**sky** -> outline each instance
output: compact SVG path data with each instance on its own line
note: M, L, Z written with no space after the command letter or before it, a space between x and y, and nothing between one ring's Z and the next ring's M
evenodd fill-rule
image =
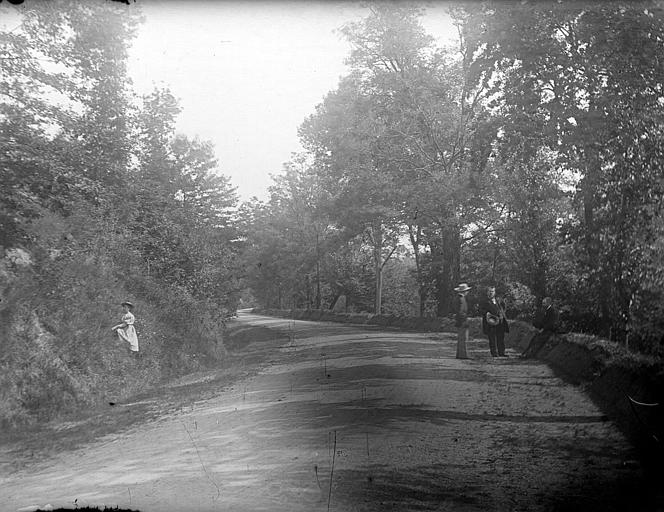
M179 132L214 142L222 173L229 175L241 198L246 199L255 195L264 199L270 182L269 174L279 172L292 153L299 150L297 128L346 71L343 61L350 48L332 31L348 20L361 16L362 9L355 3L268 2L183 2L143 0L142 5L145 19L130 52L129 71L136 89L146 93L155 85L168 85L183 107L176 127Z
M293 152L302 151L297 135L298 127L349 70L344 63L351 47L336 31L346 22L362 19L368 12L359 2L311 1L197 1L140 0L145 19L130 51L129 72L139 93L149 92L155 85L167 85L179 100L182 110L177 123L178 132L212 141L215 146L221 172L230 177L242 201L256 196L266 200L271 174L278 174ZM423 24L434 35L447 35L452 28L442 4L434 4Z
M138 6L145 17L129 50L128 71L137 94L149 93L155 86L167 86L179 100L181 109L176 128L179 133L211 141L214 145L220 171L231 178L241 200L247 200L254 196L264 200L271 182L270 174L278 174L294 152L302 151L297 134L298 128L323 100L326 94L336 88L341 77L350 71L344 62L352 49L337 30L346 22L360 20L369 12L359 1L317 0L137 0L126 7ZM444 41L455 31L446 13L446 2L430 2L423 23L430 34ZM0 28L10 29L19 24L18 8L0 2Z

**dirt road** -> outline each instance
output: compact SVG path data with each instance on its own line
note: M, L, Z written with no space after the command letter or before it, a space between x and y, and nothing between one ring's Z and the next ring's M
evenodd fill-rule
M264 326L276 334L250 343L251 335L233 349L245 355L246 372L234 384L223 387L213 372L177 382L131 404L120 404L90 420L52 428L54 440L65 431L89 433L90 425L111 424L124 414L133 419L125 430L102 429L75 449L55 449L50 455L16 467L6 461L19 455L16 446L3 446L1 453L0 500L2 510L17 510L31 505L124 507L144 511L379 511L396 510L486 511L610 510L639 510L647 494L639 465L627 441L579 389L561 381L543 363L519 360L513 352L506 359L490 359L485 340L470 341L471 360L455 360L455 337L449 334L406 333L335 324L294 321L244 314L237 320L236 333L251 333L251 326ZM173 389L187 389L176 408Z

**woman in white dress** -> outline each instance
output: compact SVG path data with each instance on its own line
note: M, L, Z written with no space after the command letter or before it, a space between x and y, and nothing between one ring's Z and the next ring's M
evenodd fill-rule
M113 331L116 331L120 339L125 342L129 343L129 347L130 351L137 354L139 350L138 345L138 341L136 331L134 326L135 318L131 311L133 310L133 304L129 302L124 302L121 304L124 313L122 319L122 323L117 325L112 328Z

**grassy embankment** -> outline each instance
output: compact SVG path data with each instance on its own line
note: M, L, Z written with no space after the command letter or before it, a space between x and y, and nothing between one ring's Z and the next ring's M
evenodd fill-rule
M64 254L41 251L10 250L0 252L0 426L7 431L37 424L109 401L118 401L145 390L166 379L218 363L225 353L221 337L223 321L215 312L214 306L195 299L185 290L176 286L167 286L143 272L131 255L118 265L118 248L101 247L99 251ZM133 301L141 355L138 359L131 356L125 344L110 329L121 321L122 312L119 303L128 299Z

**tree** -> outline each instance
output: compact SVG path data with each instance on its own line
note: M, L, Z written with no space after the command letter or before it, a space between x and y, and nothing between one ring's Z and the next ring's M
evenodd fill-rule
M326 191L331 195L328 202L330 218L351 237L364 234L373 248L375 283L375 294L374 309L377 313L381 310L382 270L396 248L399 229L396 212L392 205L396 202L394 198L395 191L389 174L382 172L379 166L380 138L381 126L373 112L370 98L362 94L359 83L351 76L340 85L339 90L328 95L316 114L308 119L299 130L305 146L313 155L316 170Z
M42 206L70 213L79 197L100 201L99 188L102 183L120 187L129 151L130 137L127 128L127 120L131 114L127 98L126 49L138 20L134 12L119 14L119 7L100 3L84 4L60 0L35 3L25 7L19 28L2 35L0 46L1 71L0 80L0 129L6 149L2 156L2 182L9 186L0 210L7 244L25 237L21 219L36 218ZM109 190L105 194L115 193L117 189Z
M331 225L325 207L327 195L305 154L295 154L284 166L282 175L273 176L274 184L269 188L270 196L268 204L256 203L251 214L251 221L247 223L252 246L250 253L253 285L256 290L277 289L278 293L272 296L290 297L295 305L320 308L323 302L323 259L335 236L335 230Z
M660 54L664 43L662 13L655 2L635 2L625 6L617 3L555 4L524 7L515 3L472 5L466 27L474 58L475 80L490 88L496 104L523 122L521 133L532 133L557 156L557 164L571 174L577 174L575 197L578 212L570 222L570 233L580 277L586 289L581 295L589 299L589 313L597 318L594 328L609 327L602 335L624 332L632 299L640 286L635 276L644 263L631 247L640 247L653 236L651 219L640 214L661 198L661 185L651 171L661 163L657 139L662 111Z
M472 221L472 214L481 202L472 180L483 169L491 142L491 123L481 115L484 86L474 84L465 78L472 61L464 40L460 39L460 58L448 50L437 50L419 22L422 9L402 4L369 4L370 14L363 21L346 24L343 31L353 46L349 60L354 70L303 125L301 135L306 148L312 152L320 170L339 191L337 209L351 214L352 220L364 219L364 228L373 234L377 305L380 297L381 270L398 244L393 243L383 252L383 231L387 228L395 240L410 227L411 240L416 257L416 271L421 278L427 273L420 267L422 251L431 250L431 270L439 315L449 314L453 287L459 279L461 236L464 226ZM429 288L420 280L421 312Z

